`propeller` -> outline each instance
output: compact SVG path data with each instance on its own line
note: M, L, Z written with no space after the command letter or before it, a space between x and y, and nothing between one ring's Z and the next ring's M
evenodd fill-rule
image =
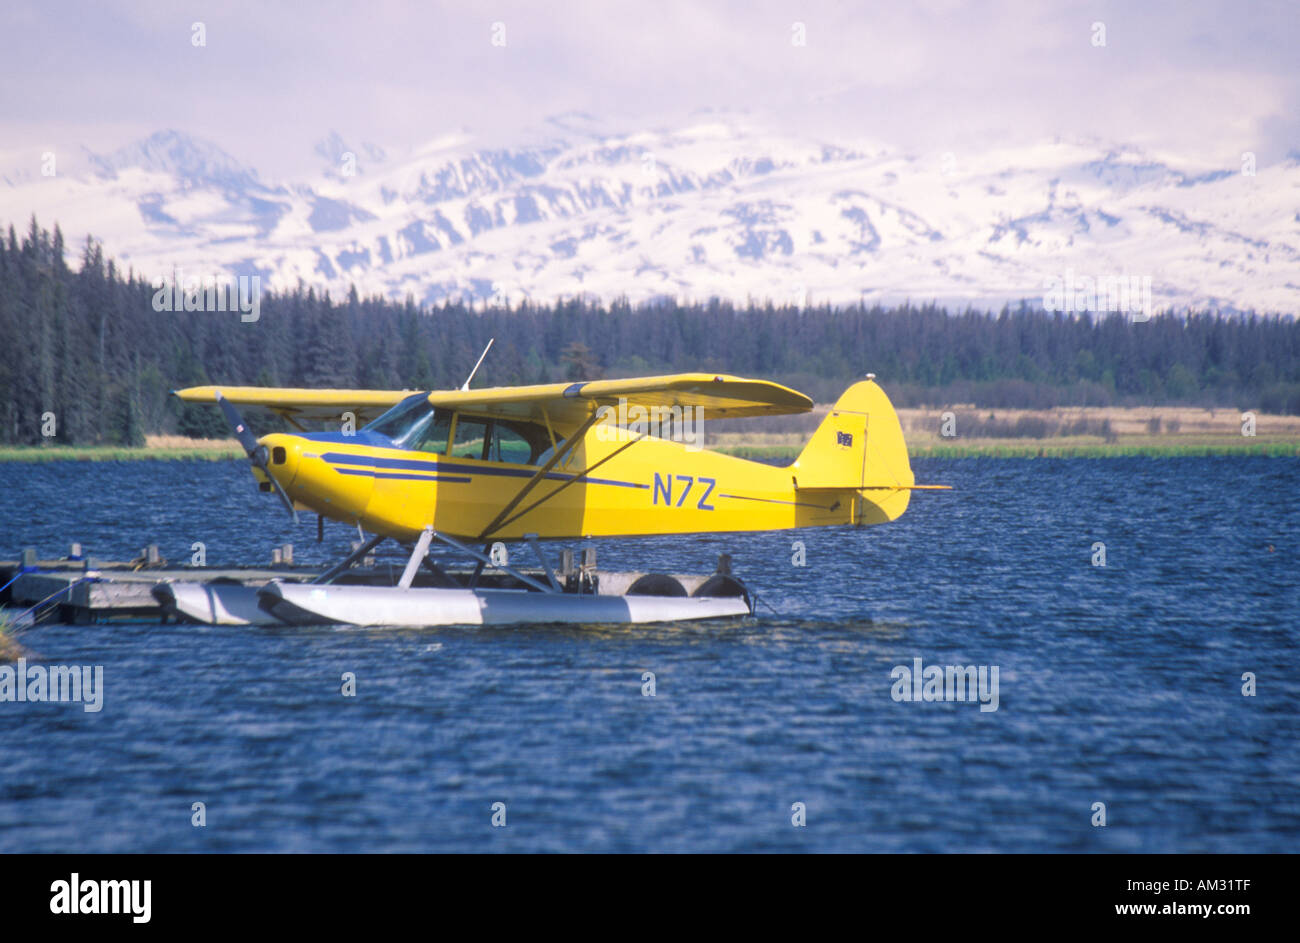
M256 437L250 430L235 406L217 390L215 397L220 408L233 430L236 437L246 452L252 466L260 469L269 481L290 514L295 524L298 524L298 516L292 501L278 481L270 472L268 466L269 456L266 447L259 444Z

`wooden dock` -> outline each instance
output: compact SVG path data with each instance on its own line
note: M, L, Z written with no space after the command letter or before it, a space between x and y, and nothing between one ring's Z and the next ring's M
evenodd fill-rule
M207 582L217 580L258 587L273 579L308 582L322 571L316 568L298 567L273 569L172 566L139 568L130 563L92 560L80 561L37 561L37 571L18 573L25 565L20 561L0 561L0 586L9 584L0 594L0 605L22 611L48 600L46 618L65 623L87 624L118 620L164 619L165 614L151 591L158 583L170 581Z

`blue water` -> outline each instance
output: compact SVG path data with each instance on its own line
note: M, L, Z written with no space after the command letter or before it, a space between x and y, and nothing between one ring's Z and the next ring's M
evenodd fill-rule
M0 703L0 851L1293 851L1300 836L1300 615L1300 461L1268 458L1148 459L918 461L918 480L954 484L955 492L918 494L900 522L877 528L597 542L602 567L707 571L722 550L770 608L743 624L655 627L402 630L221 628L149 624L38 627L20 636L35 663L104 665L105 708L89 714L76 705ZM130 558L152 541L172 560L188 560L193 540L206 543L209 564L266 562L271 545L292 540L302 563L336 558L354 535L334 524L318 547L313 519L294 529L272 499L258 495L241 463L0 464L0 557L16 557L23 545L61 556L72 538L103 558ZM999 666L999 709L982 713L976 703L895 702L890 671L918 657L926 664ZM356 673L357 697L340 696L342 673ZM191 804L206 803L207 827L191 826ZM805 542L807 566L792 566L792 540ZM1258 695L1241 695L1243 672L1256 673ZM491 827L494 802L506 803L506 827ZM794 802L805 803L807 827L791 826ZM1106 567L1092 566L1094 541L1106 543ZM656 697L641 695L644 671L655 672ZM1107 826L1091 826L1095 802L1106 803Z

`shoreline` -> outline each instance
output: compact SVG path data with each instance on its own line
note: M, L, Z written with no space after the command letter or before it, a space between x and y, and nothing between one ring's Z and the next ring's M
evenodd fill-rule
M18 462L39 463L66 461L89 462L154 460L169 461L217 461L246 458L241 448L175 447L66 446L0 446L0 463Z

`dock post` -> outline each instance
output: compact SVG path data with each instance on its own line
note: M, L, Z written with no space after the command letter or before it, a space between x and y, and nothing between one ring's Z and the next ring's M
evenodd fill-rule
M146 560L146 565L151 566L158 566L161 562L161 557L158 544L149 544L145 549L144 555Z
M358 565L364 568L373 568L376 564L376 558L374 554L370 552L379 541L372 538L367 547L367 553L356 561ZM364 541L358 540L350 542L353 553L367 544Z
M25 548L22 552L22 567L35 567L37 563L37 552L35 548Z
M731 575L731 554L723 553L718 556L716 572L722 575Z
M285 543L282 548L282 561L285 566L293 566L293 543Z
M274 566L279 566L282 562L282 552L281 548L277 546L272 548L271 557L271 564Z
M578 575L579 594L583 592L585 582L587 590L594 593L597 589L596 564L596 548L590 545L582 546L580 569Z

